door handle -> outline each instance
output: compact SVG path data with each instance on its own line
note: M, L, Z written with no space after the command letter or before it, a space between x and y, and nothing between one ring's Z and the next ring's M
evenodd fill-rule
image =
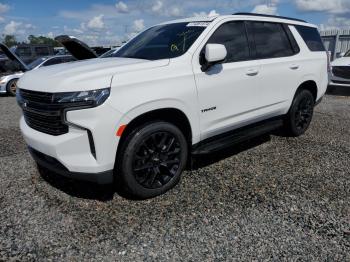
M255 76L259 74L259 70L255 69L249 69L248 71L247 69L246 75L251 76Z
M296 64L294 64L290 66L290 69L295 70L299 69L300 66Z

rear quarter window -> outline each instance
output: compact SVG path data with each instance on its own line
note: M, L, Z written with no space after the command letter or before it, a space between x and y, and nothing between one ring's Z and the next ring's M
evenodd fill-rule
M316 28L304 26L296 25L295 27L303 39L310 50L310 51L317 52L326 51L320 35L317 29Z

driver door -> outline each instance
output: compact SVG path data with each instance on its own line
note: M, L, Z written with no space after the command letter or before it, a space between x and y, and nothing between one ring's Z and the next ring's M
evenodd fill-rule
M205 139L242 126L249 123L249 121L256 118L256 110L263 105L260 100L259 79L260 66L257 60L251 60L252 55L248 38L246 32L245 23L242 21L232 21L220 25L207 41L207 43L218 44L223 44L226 48L228 53L225 62L214 65L204 72L201 69L201 62L197 60L203 60L203 54L205 46L198 56L194 56L193 67L198 92L198 96L200 108L201 138Z

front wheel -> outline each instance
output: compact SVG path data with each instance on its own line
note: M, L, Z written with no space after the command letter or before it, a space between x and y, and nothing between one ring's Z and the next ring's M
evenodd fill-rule
M309 90L302 90L297 93L294 99L291 107L285 119L284 128L288 136L297 137L302 135L306 132L310 125L313 117L315 102L315 100L312 94Z
M9 81L6 87L7 94L11 96L16 96L16 92L18 79L13 79Z
M179 181L182 173L186 165L188 152L188 147L187 142L182 132L174 124L159 121L146 124L134 130L126 139L122 146L118 161L119 165L119 180L122 184L122 189L130 196L140 199L145 199L157 196L166 192L175 186Z

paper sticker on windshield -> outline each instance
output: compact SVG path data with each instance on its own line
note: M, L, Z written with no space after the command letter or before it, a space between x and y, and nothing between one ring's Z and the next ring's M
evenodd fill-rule
M187 27L208 27L210 23L211 22L192 22L188 24L187 23Z

